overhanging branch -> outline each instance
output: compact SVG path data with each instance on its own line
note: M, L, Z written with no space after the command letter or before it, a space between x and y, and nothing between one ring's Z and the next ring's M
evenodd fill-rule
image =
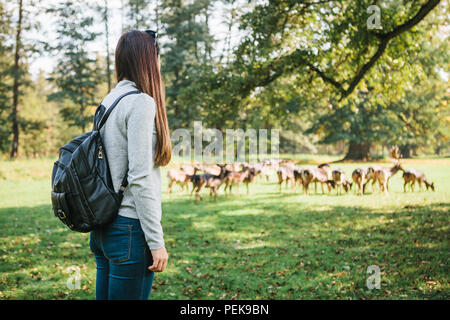
M418 12L409 20L393 29L392 31L385 33L373 33L379 41L377 49L367 62L361 67L351 79L345 80L340 82L328 75L310 62L305 59L305 56L301 50L297 50L286 56L278 58L276 62L270 63L267 67L267 75L272 71L277 70L272 76L265 77L258 83L254 87L265 85L275 80L284 73L293 71L302 65L307 67L318 75L323 81L332 85L339 91L341 100L349 96L354 90L367 73L376 63L382 56L388 46L389 42L394 38L409 30L425 18L431 10L435 8L440 2L440 0L430 0L421 7ZM284 72L280 72L279 64L284 65ZM344 88L344 84L348 84L348 88ZM247 93L251 91L247 86ZM286 63L292 63L290 66Z

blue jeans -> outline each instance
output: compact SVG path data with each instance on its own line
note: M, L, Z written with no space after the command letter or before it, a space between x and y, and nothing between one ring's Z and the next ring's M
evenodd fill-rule
M96 300L148 300L150 295L154 273L147 268L153 264L151 253L145 240L144 234L138 219L134 219L118 216L113 223L101 229L92 231L90 237L90 247L95 256L97 265L96 292Z

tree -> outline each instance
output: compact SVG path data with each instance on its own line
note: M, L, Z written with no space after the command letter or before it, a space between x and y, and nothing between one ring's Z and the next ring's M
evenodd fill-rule
M22 46L21 41L23 14L23 0L18 0L18 17L15 35L14 63L13 70L13 86L12 88L13 92L12 115L12 125L13 139L10 157L13 158L17 157L18 152L19 136L18 114L17 109L18 109L19 93L19 82L21 77L20 62L21 52Z
M14 8L16 20L15 19L13 34L13 63L10 69L6 69L4 75L12 78L11 90L12 99L11 112L8 118L11 124L12 142L10 152L10 158L15 158L18 156L19 148L19 139L20 125L19 109L24 88L28 85L27 80L28 67L27 60L30 55L37 51L35 44L31 41L23 41L23 33L32 29L38 30L40 24L33 20L30 10L34 8L35 2L31 1L17 0L17 4Z
M345 159L370 159L370 147L377 143L387 145L400 145L404 157L411 157L411 152L430 143L434 134L448 111L445 104L445 88L442 84L443 80L438 70L449 66L448 43L439 39L439 29L434 27L443 18L439 15L431 14L422 22L422 28L393 40L382 63L377 64L366 79L361 82L359 93L348 98L344 104L334 101L329 112L318 117L309 132L321 135L321 143L334 143L338 141L346 141L349 147ZM441 131L441 139L445 140L446 134Z
M0 1L0 151L5 152L10 149L10 145L9 138L11 133L9 121L11 105L11 86L12 82L11 75L12 47L7 41L12 37L11 18L11 12L8 11L3 1Z
M49 87L42 69L35 79L30 81L30 85L24 90L22 99L23 103L23 113L21 117L20 126L22 134L20 136L21 153L28 157L47 156L56 152L57 150L55 142L57 138L57 134L55 131L55 125L54 121L58 120L57 113L57 109L54 104L48 102L46 93L49 92Z
M77 126L84 132L91 119L88 109L90 107L96 105L96 89L100 82L102 73L96 59L89 54L86 47L97 38L98 33L92 31L93 17L85 8L89 8L85 2L75 2L66 0L61 2L56 7L47 10L58 17L56 31L58 35L56 45L48 44L48 47L53 51L59 54L58 63L52 75L49 79L57 85L58 91L50 95L50 100L56 100L64 104L64 108L61 111L63 118L69 122L71 126ZM64 103L67 99L72 103Z
M206 0L196 0L186 4L180 0L169 0L162 3L163 12L161 19L163 30L163 36L171 40L164 45L164 54L162 58L162 71L166 85L166 95L168 110L168 116L171 126L189 126L193 120L198 120L201 115L201 104L191 104L191 94L195 94L192 89L196 86L197 81L203 81L202 76L211 71L214 61L211 53L214 42L208 26L210 11L214 1Z
M151 19L149 7L150 1L148 0L127 0L126 5L126 15L128 23L125 25L125 29L142 29L147 28L151 26Z
M106 64L105 73L108 91L109 93L111 90L111 65L110 58L111 58L110 54L109 31L109 11L108 4L107 0L103 0L103 5L99 5L97 8L98 12L99 11L102 18L104 24L105 44L105 52L106 56L105 63Z
M383 30L370 30L365 26L369 15L366 10L374 1L360 1L356 7L352 1L280 1L272 0L255 5L252 10L242 16L240 22L240 29L245 33L233 54L234 59L229 65L211 70L191 88L192 95L185 95L192 99L186 104L202 106L202 114L213 115L211 120L216 124L225 123L237 117L248 102L256 96L263 94L274 83L278 88L277 81L293 87L304 86L296 94L300 94L307 98L311 98L313 93L326 97L328 101L319 101L314 108L325 110L335 110L342 107L347 115L351 107L362 106L359 95L363 92L370 92L376 98L375 105L380 104L386 107L386 97L399 97L419 70L417 70L407 53L417 53L422 48L416 45L422 38L431 36L430 30L437 30L436 25L443 22L445 11L433 10L440 2L436 0L403 1L392 4L383 2ZM367 157L370 143L347 140L351 152L347 155L361 158ZM402 71L395 76L400 82L393 81L392 72L399 65L408 68L408 72ZM207 96L196 97L193 92L208 92ZM286 101L296 99L295 95L282 98ZM333 109L328 108L331 103Z

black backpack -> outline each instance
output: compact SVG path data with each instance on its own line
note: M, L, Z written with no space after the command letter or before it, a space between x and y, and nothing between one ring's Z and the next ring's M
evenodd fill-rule
M52 174L52 187L51 196L53 212L60 220L72 230L82 232L88 232L111 223L117 215L123 197L123 193L128 184L127 173L123 179L117 194L114 189L105 150L100 134L100 130L107 120L110 114L122 98L128 95L141 93L137 90L121 94L107 110L101 103L97 108L94 117L94 123L92 131L79 136L67 144L60 148L59 158L54 164Z

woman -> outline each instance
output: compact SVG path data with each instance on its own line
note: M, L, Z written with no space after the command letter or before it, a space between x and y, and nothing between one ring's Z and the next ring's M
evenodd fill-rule
M117 192L124 176L128 171L128 184L116 220L105 228L91 232L90 247L95 256L97 265L96 299L149 299L154 272L162 272L166 268L168 257L164 243L161 222L161 179L159 167L167 165L171 157L171 144L165 107L163 86L160 73L159 60L159 47L155 32L131 30L125 33L120 38L115 51L115 65L118 84L104 99L102 103L107 109L121 94L138 90L142 93L127 95L119 102L100 131L106 151L113 182Z

